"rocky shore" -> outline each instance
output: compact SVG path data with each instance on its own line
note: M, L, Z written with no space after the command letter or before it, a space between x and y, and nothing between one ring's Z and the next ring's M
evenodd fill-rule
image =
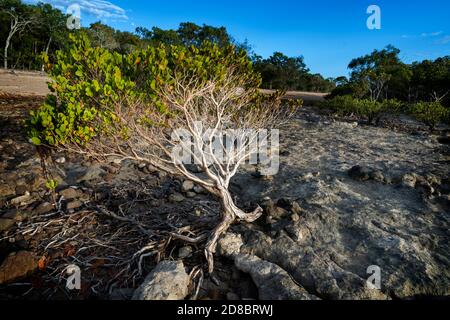
M240 206L249 209L260 203L265 214L254 224L236 225L221 239L216 257L218 265L212 278L205 273L201 243L189 243L186 239L202 238L213 226L219 210L217 202L193 183L169 177L149 166L131 162L102 164L73 155L55 154L49 168L58 185L54 198L46 186L40 159L32 145L25 138L22 122L29 110L41 102L40 98L3 97L0 102L0 299L81 299L90 298L113 299L297 299L388 299L437 298L450 295L450 179L450 150L447 133L430 134L418 124L402 119L381 128L322 115L312 108L306 108L281 131L281 168L275 177L260 177L252 167L244 167L233 181L231 188ZM73 291L66 289L66 267L71 264L79 265L82 273L82 289ZM381 272L381 289L370 289L366 281L370 276L366 269L377 265ZM166 279L179 279L176 284Z

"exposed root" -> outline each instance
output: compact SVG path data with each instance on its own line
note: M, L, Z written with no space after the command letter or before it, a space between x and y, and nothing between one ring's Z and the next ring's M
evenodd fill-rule
M225 232L226 232L231 225L236 219L234 213L226 209L223 214L221 222L212 230L207 242L204 250L206 259L208 264L208 271L211 275L214 269L214 255L217 245L220 236Z

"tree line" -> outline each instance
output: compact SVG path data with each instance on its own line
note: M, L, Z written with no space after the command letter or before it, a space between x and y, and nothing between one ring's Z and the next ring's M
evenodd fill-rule
M262 76L262 87L269 89L299 90L328 92L335 87L333 79L325 79L319 74L311 74L306 66L302 57L289 57L279 52L275 52L271 57L265 59L255 54L247 41L238 42L230 35L225 27L216 27L208 25L200 25L190 22L182 22L177 29L170 29L166 30L156 27L149 29L142 27L137 27L135 32L120 31L100 22L93 23L89 27L78 30L69 30L66 25L69 16L48 4L39 3L35 5L24 3L20 0L1 0L0 5L0 42L3 48L0 52L4 68L35 70L43 70L41 53L45 53L54 61L56 51L69 48L69 37L71 33L83 32L87 34L93 46L104 48L123 54L127 54L135 50L140 50L149 46L168 45L199 46L205 41L213 43L222 47L232 44L239 50L244 49L257 70Z
M418 120L424 123L432 130L442 122L450 123L450 56L440 57L434 60L427 60L406 64L399 59L400 50L391 45L381 50L374 50L369 54L353 59L349 64L350 78L340 77L336 79L337 86L326 99L322 106L341 116L357 116L366 118L369 123L378 124L386 114L405 113L411 114Z
M348 65L350 77L325 78L321 75L312 73L307 67L302 56L290 57L280 52L276 52L266 59L254 53L247 41L238 42L230 35L225 27L217 27L186 22L181 23L178 28L165 30L157 27L149 29L140 26L133 32L121 31L99 22L77 31L69 30L66 26L69 16L48 4L26 4L19 0L1 0L0 5L0 43L4 46L0 53L4 68L36 70L43 70L42 52L54 61L56 50L68 49L70 33L85 32L93 46L105 48L118 53L125 54L151 46L166 45L199 46L206 41L223 47L232 44L239 50L245 50L254 66L255 70L261 74L262 82L261 87L267 89L296 90L318 92L331 92L331 97L349 95L359 98L366 98L376 101L394 98L403 101L411 103L419 101L437 101L448 107L450 103L450 56L442 57L432 61L426 60L409 64L403 63L399 57L400 50L391 46L354 59Z
M378 101L390 99L395 99L409 103L415 103L420 101L433 102L438 102L450 108L450 56L440 57L434 60L425 60L408 64L402 62L399 56L401 51L390 44L381 50L375 50L369 54L353 59L349 64L350 78L340 77L336 79L337 87L331 92L331 97L346 95L350 95L356 98L367 98L371 100Z

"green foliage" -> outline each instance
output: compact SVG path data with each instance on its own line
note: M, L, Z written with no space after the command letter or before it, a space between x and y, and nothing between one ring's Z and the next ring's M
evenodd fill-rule
M58 182L57 181L53 179L48 179L50 180L47 180L45 184L47 188L48 189L52 191L53 191L57 188L58 184Z
M355 98L350 95L343 96L337 96L327 100L322 103L320 107L328 109L339 116L348 116L353 115L365 118L372 124L378 124L383 114L388 113L395 113L401 110L403 103L394 99L384 100L383 102L367 99L359 99Z
M228 33L225 27L215 27L204 24L201 26L191 22L184 22L179 25L177 30L170 29L166 30L157 27L153 27L151 30L141 27L136 28L136 32L145 43L151 45L158 45L162 43L166 45L193 46L200 47L204 41L216 44L222 47L232 44L239 46Z
M411 67L413 73L410 86L411 86L411 92L412 98L416 101L420 100L427 101L431 99L442 98L441 101L444 106L450 107L450 56L444 56L433 61L427 60L420 62L414 62Z
M329 79L325 79L319 74L311 74L305 64L303 56L297 57L289 57L280 52L275 52L272 56L266 59L263 59L259 56L254 56L253 59L255 69L262 74L262 87L268 89L297 90L319 92L330 92L335 86L333 81Z
M56 59L55 52L68 47L70 34L77 31L70 31L66 26L68 16L56 8L46 3L29 4L19 0L0 0L0 41L4 46L10 27L10 17L4 12L11 9L22 17L33 18L33 27L13 37L9 52L9 65L15 68L40 70L42 65L39 53L46 52L52 62ZM203 42L210 42L223 47L234 45L239 48L248 49L247 45L239 43L231 37L225 27L215 27L207 25L200 26L190 22L181 23L177 30L166 30L156 27L150 30L140 27L136 28L136 33L125 32L117 30L100 22L94 22L87 28L82 27L81 32L86 34L93 46L113 50L119 53L124 54L150 46L157 47L161 44L168 46L172 45L188 47L192 45L200 48Z
M351 71L351 77L349 82L351 85L352 90L359 90L355 92L357 97L367 97L373 100L384 99L390 97L405 98L401 96L407 88L407 85L411 77L411 72L408 66L401 62L399 55L400 50L390 45L381 50L375 50L370 54L354 59L350 62L348 67Z
M168 46L161 44L157 47L150 47L127 54L121 54L98 47L92 47L86 34L71 35L71 50L56 52L56 62L52 64L45 58L48 73L53 80L48 86L53 93L49 95L41 108L31 113L31 117L27 123L29 139L36 145L43 144L53 146L73 142L79 145L84 145L96 136L108 135L123 139L127 139L127 124L120 126L111 126L121 121L117 115L126 112L127 108L135 103L144 103L154 110L158 110L163 115L170 116L165 105L158 94L160 88L171 84L172 80L177 77L189 77L201 82L206 82L213 79L220 84L228 68L238 71L252 88L258 88L261 79L254 71L245 51L237 49L231 45L224 47L205 42L200 47ZM151 124L153 119L146 118L144 113L141 120ZM121 128L115 131L111 128Z
M3 49L10 30L10 17L6 12L11 11L19 15L22 20L32 21L24 30L18 32L12 37L8 52L8 66L11 68L34 69L41 69L42 62L38 53L47 51L52 58L56 49L62 48L67 44L69 30L66 27L67 16L57 9L48 4L39 3L35 5L29 4L25 4L21 1L17 0L2 0L0 3L0 43ZM2 50L0 55L3 59L4 51Z
M419 62L415 62L410 65L404 64L399 57L400 50L391 46L387 46L384 50L375 50L370 54L354 59L350 62L349 67L351 71L351 78L347 81L337 81L338 85L332 92L330 96L333 97L341 95L352 95L357 98L370 98L373 100L381 100L390 98L394 98L408 103L420 101L440 101L445 106L450 107L450 56L438 58L434 61L426 60Z
M419 102L411 106L411 113L420 121L426 124L430 129L434 129L434 127L442 121L448 120L449 114L449 110L443 106L438 102Z

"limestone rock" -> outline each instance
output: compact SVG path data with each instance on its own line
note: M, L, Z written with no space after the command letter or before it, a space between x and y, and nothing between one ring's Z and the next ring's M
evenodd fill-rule
M317 297L310 294L303 288L296 284L292 279L287 272L275 264L262 260L255 256L249 255L239 254L234 259L236 267L240 270L249 274L258 288L259 294L259 298L262 300L317 300Z
M64 197L64 199L69 200L75 199L79 197L81 192L78 190L74 188L68 188L59 192L60 195Z
M189 277L186 272L182 261L163 261L159 263L145 279L141 286L134 292L132 299L135 300L183 300L188 294Z
M239 234L228 232L227 232L219 239L217 249L218 247L218 253L227 257L231 257L239 253L241 248L243 244L242 236Z
M189 180L185 180L182 184L181 189L183 192L188 192L192 190L193 190L194 186L194 183L193 182Z
M182 194L178 193L174 193L169 196L169 201L173 203L179 203L184 201L185 199L185 198Z

